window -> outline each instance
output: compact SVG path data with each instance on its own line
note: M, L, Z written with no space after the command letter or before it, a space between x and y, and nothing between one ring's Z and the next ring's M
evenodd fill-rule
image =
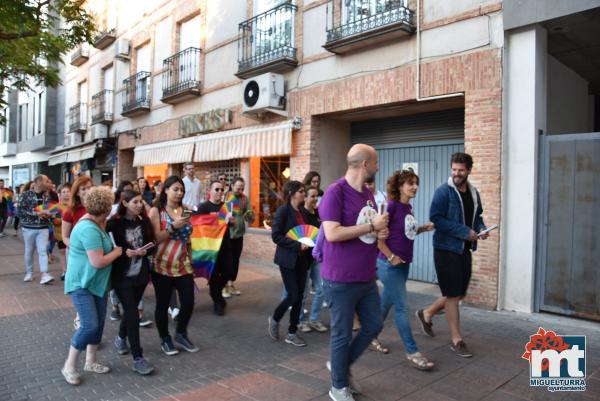
M201 182L201 188L202 198L205 198L210 182L221 174L226 174L228 185L236 177L240 175L240 160L227 160L225 161L221 161L205 163L195 163L195 175Z
M9 111L8 106L1 111L0 110L0 114L5 118L5 124L4 126L0 125L0 143L5 143L9 142Z
M260 182L259 205L259 227L264 228L270 228L277 208L283 204L283 186L289 180L290 164L289 157L276 157L272 158L260 158Z
M293 40L294 36L293 29L293 14L291 9L284 9L276 13L257 20L254 34L256 38L255 46L252 54L257 55L273 51L282 47L293 45ZM285 3L290 3L290 0L259 0L255 2L255 17Z
M344 24L351 23L373 16L377 14L381 14L402 7L408 8L408 0L347 0L343 2L342 13L342 19Z
M44 111L43 100L43 92L42 92L38 94L38 105L37 126L37 131L36 135L41 135L43 132L43 115Z

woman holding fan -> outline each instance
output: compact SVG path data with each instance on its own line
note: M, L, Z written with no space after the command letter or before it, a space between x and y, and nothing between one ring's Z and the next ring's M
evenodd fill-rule
M279 323L286 311L291 305L290 322L285 342L298 347L306 346L306 342L297 334L300 312L307 276L308 269L312 262L312 256L307 245L287 236L288 231L299 225L306 225L310 220L310 216L302 205L305 199L305 187L300 181L289 181L284 186L283 190L285 203L277 209L272 228L272 240L277 246L274 261L279 267L287 295L274 310L273 315L268 317L268 333L275 340L279 340Z

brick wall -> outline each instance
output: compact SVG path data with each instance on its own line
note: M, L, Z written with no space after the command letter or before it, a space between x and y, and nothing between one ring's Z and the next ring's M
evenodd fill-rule
M471 180L481 193L484 209L484 219L489 223L500 223L501 143L501 50L493 49L469 53L423 64L421 68L421 97L463 92L465 97L465 150L473 155L475 163ZM294 134L292 165L292 175L300 178L308 169L319 168L318 153L319 133L318 116L325 118L327 114L348 112L360 109L414 101L416 97L415 90L416 68L413 64L384 71L348 78L289 93L290 116L302 116L304 122L302 130ZM497 303L498 270L499 262L499 232L495 232L488 241L482 241L480 249L474 256L472 287L467 301L488 308L495 308Z

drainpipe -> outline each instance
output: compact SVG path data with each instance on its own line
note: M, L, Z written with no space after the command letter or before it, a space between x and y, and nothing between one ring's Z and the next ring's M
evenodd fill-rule
M416 72L416 99L418 102L422 101L449 98L455 97L464 96L464 92L460 92L442 95L423 97L420 96L421 58L421 31L420 27L421 13L421 0L417 0L417 16L416 14L417 22L417 43Z

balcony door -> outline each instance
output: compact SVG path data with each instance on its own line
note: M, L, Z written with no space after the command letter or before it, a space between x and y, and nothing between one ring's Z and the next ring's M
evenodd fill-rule
M81 126L87 126L87 109L88 89L88 85L87 80L79 84L78 93L79 93L78 124Z
M284 9L280 12L270 13L258 18L253 26L253 35L254 39L252 52L253 56L260 56L273 52L282 47L287 46L291 37L293 42L294 34L293 30L294 24L292 11L289 9ZM258 16L282 4L291 2L288 0L258 0L254 2L255 7L253 15Z
M175 60L174 71L178 75L175 80L177 82L184 82L199 81L199 62L197 53L192 51L183 53L180 53L189 48L200 48L200 38L201 34L200 27L200 16L197 16L189 20L180 24L179 47L180 56Z
M139 74L141 72L151 72L151 59L150 46L148 45L137 48L136 55L136 71L139 75L136 80L135 101L138 102L144 102L148 100L149 96L149 81L150 77L144 74Z
M345 24L351 23L374 16L378 14L382 14L401 7L408 7L408 0L342 0L342 23Z
M105 115L109 115L112 119L113 111L113 94L114 72L114 68L115 67L111 66L104 69L103 73L104 107L103 111Z

